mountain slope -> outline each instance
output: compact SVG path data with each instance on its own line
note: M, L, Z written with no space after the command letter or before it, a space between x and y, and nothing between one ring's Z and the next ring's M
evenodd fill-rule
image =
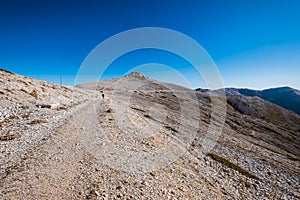
M299 169L299 132L295 131L300 121L298 116L287 122L287 127L274 121L271 108L286 114L288 119L292 113L259 98L243 97L232 102L242 102L250 107L247 111L240 109L241 105L227 104L227 113L223 130L218 133L215 138L209 138L218 142L209 152L202 152L211 123L220 123L213 113L215 104L222 107L221 97L217 95L211 97L207 91L194 91L177 85L159 82L148 78L141 74L135 73L119 78L93 83L82 84L76 88L68 88L73 92L69 93L59 86L20 76L2 73L0 87L4 93L1 97L1 103L29 105L28 111L34 113L43 113L49 122L37 124L31 117L27 120L21 117L23 107L16 107L15 117L9 118L9 124L1 123L1 128L16 130L21 133L21 137L0 142L2 160L5 165L1 164L0 199L16 199L20 198L33 199L234 199L299 199L300 195L298 190L300 178ZM65 110L55 110L39 107L40 101L48 105L47 98L59 99L65 97ZM39 93L38 99L21 91L16 85L21 81L32 82L28 91L35 90ZM255 111L265 113L267 117L251 113L251 108L261 104L269 109ZM54 127L50 119L60 116L62 120ZM48 92L43 98L42 83ZM53 129L45 131L42 127L53 127ZM13 92L7 93L5 89L9 87ZM27 151L23 151L23 146L27 146ZM16 124L27 124L20 127ZM76 97L71 102L71 96ZM38 132L39 140L35 137ZM7 101L4 99L13 97ZM103 99L101 93L105 94Z
M236 129L244 129L243 134L246 132L256 132L256 138L278 147L286 151L295 155L299 155L300 151L300 142L299 138L300 134L300 125L299 116L292 112L269 102L257 97L233 96L227 96L227 101L230 106L235 110L242 114L242 115L251 117L253 120L253 122L240 122L240 127L231 124L232 127ZM248 125L248 131L244 130ZM237 121L242 121L239 119L235 119L237 123Z
M257 97L260 93L260 91L245 89L236 89L231 88L227 89L226 88L227 102L229 106L228 114L232 109L242 115L241 117L236 117L233 119L227 118L227 123L234 129L242 134L251 135L255 132L255 137L272 145L280 148L295 155L299 155L300 151L300 142L299 138L300 134L300 116L291 111L281 107L264 99ZM198 93L209 95L209 90L197 89Z
M300 115L300 91L297 90L289 87L282 87L280 88L276 88L268 89L260 91L247 89L239 89L231 88L227 89L227 92L231 92L234 91L243 95L248 96L256 96L261 98L278 105L284 108L291 110L299 115Z
M229 96L228 107L225 126L217 145L212 152L217 154L244 168L270 184L265 188L273 188L272 184L276 183L269 180L268 172L258 171L267 167L265 164L271 167L271 173L275 176L279 175L284 177L288 180L292 179L293 174L298 174L296 180L298 180L299 154L300 156L299 141L299 131L300 117L289 111L259 98L247 97L241 97L242 99L238 99L234 96ZM153 120L162 122L148 114L152 107L155 106L168 110L168 115L172 113L172 120L164 122L166 127L170 127L176 134L180 125L180 120L176 113L180 112L180 104L176 95L178 91L185 92L185 95L189 94L194 94L194 91L178 86L169 90L170 85L152 80L141 78L136 73L125 77L104 82L92 83L86 84L87 88L94 84L94 89L101 91L105 93L118 90L118 85L125 82L129 85L123 87L124 91L118 94L125 98L130 96L130 108L135 111ZM203 91L197 91L196 94L199 103L200 119L198 134L192 143L193 149L200 150L211 119L212 100L207 90ZM130 85L143 85L143 87L136 87L131 95ZM278 172L287 168L289 172L285 174ZM243 106L233 106L237 102L243 102ZM242 109L245 105L248 108L244 111ZM273 198L280 193L273 191L276 195ZM282 113L278 118L277 113ZM294 166L289 164L294 161ZM85 84L79 87L85 87Z
M0 167L0 179L2 179L13 166L22 161L25 156L37 145L49 136L53 130L63 124L65 119L69 117L79 106L93 97L93 93L75 88L60 86L55 84L42 81L15 74L6 70L0 69Z

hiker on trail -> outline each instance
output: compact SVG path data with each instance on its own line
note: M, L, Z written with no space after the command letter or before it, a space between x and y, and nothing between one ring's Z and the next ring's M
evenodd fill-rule
M104 95L105 96L103 92L102 94L102 98L104 99Z

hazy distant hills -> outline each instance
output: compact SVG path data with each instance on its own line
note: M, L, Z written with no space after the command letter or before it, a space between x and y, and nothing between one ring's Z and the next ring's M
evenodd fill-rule
M254 96L259 97L287 109L291 110L299 115L300 115L300 91L297 90L289 87L282 87L278 88L273 88L260 91L256 90L246 89L242 89L230 88L226 89L226 93L230 95L233 95L234 93L238 93L242 95L249 96Z

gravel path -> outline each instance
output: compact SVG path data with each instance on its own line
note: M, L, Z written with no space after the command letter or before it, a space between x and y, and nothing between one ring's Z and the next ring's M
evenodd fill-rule
M204 174L217 174L216 170L210 166L210 162L205 162L204 155L187 153L166 166L161 163L155 163L162 166L152 171L144 168L140 171L130 170L135 161L137 165L143 165L149 158L142 160L132 160L128 163L118 159L123 157L122 153L115 155L114 149L104 152L102 160L97 145L103 145L101 137L109 138L117 145L121 145L125 148L133 147L132 150L139 155L148 155L147 152L156 152L157 145L162 145L160 140L149 141L143 140L134 140L134 135L122 134L123 130L117 125L109 99L104 100L98 99L85 104L76 112L48 138L30 152L21 164L16 166L6 178L0 193L3 199L164 199L209 198L220 199L220 188L215 188L212 184L218 181L219 177L208 177ZM158 123L147 121L154 126L160 127ZM238 194L231 188L230 195ZM230 180L229 181L230 186L235 184ZM139 118L130 118L134 121ZM143 119L136 122L141 123ZM180 144L172 143L179 146Z
M91 121L91 120L98 119L94 112L94 103L92 102L84 106L73 115L46 140L34 149L28 156L21 165L16 167L15 173L8 177L7 177L10 181L6 180L5 189L1 191L2 195L4 194L5 199L18 199L22 196L22 199L59 199L74 198L74 194L72 191L72 186L74 187L82 175L81 169L84 169L86 163L93 158L85 149L82 145L78 134L86 134L84 127L88 127Z

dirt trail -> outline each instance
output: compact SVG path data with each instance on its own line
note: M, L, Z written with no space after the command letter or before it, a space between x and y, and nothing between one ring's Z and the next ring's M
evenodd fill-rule
M149 138L135 137L131 133L127 133L118 125L112 112L115 112L110 103L109 94L107 94L105 100L101 99L96 100L79 110L71 117L54 133L49 138L45 140L31 152L20 166L16 166L14 171L9 174L4 181L4 185L0 194L2 199L114 199L118 198L125 199L140 199L147 198L154 199L161 198L190 197L197 196L198 188L205 192L205 196L214 196L220 193L204 183L203 177L197 181L191 182L188 174L195 176L199 170L186 164L191 157L181 158L177 161L163 168L151 172L139 173L129 173L122 169L122 165L127 164L125 160L119 160L124 156L118 152L110 151L101 158L99 154L99 150L103 144L103 138L113 141L115 145L122 145L125 140L127 150L136 152L138 156L129 162L136 162L137 165L143 164L143 161L135 160L141 155L151 155L155 149L160 148L164 145L165 138L159 138L169 136L164 132ZM139 117L136 113L132 113L131 120L137 124L152 123L153 127L162 127L158 124ZM173 172L186 170L186 177L182 179L182 174ZM174 146L179 144L172 143Z
M6 189L0 192L8 199L71 199L76 197L79 193L74 191L75 185L80 182L81 179L86 182L83 171L86 165L89 165L93 158L85 149L80 140L79 134L87 134L91 130L96 131L95 126L97 126L98 117L96 113L95 106L99 106L98 100L93 102L84 107L67 120L65 124L58 129L55 133L32 151L30 155L28 155L22 166L18 166L16 171L6 178L12 181L5 181L6 183L10 183L10 185L6 185Z

